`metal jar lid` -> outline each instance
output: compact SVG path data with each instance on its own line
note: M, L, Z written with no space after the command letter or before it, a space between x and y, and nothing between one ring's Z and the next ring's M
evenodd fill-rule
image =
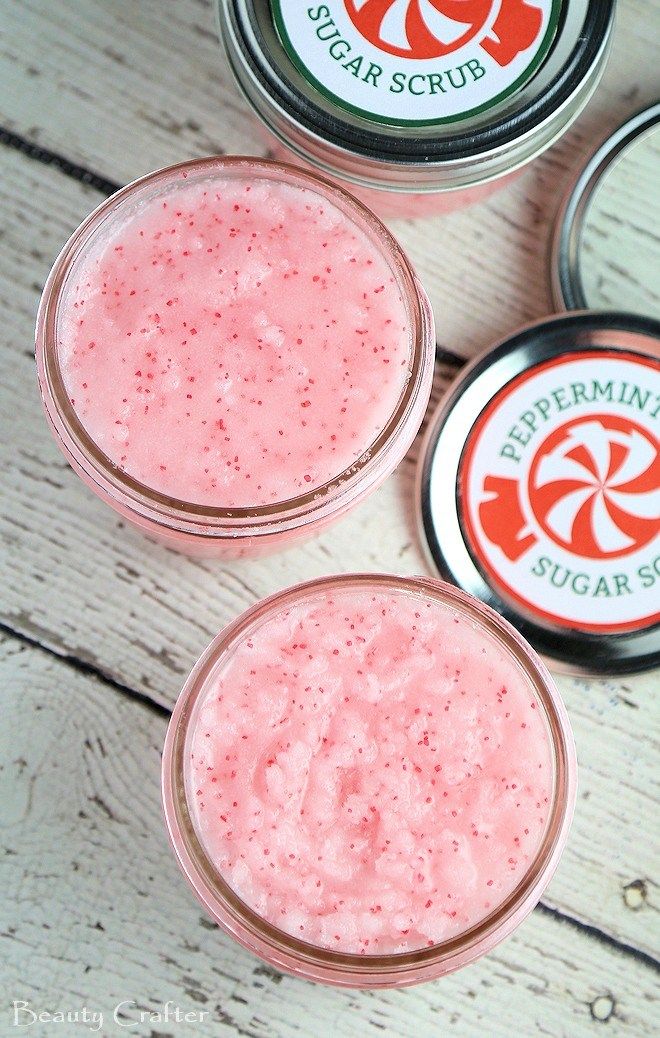
M360 53L353 59L358 44L348 44L346 26L365 12L369 5L337 0L324 4L300 4L293 0L217 0L220 32L232 70L245 97L276 137L302 158L363 185L423 191L476 184L512 171L551 144L579 114L593 92L605 64L616 0L547 0L533 7L518 0L489 4L487 0L476 0L462 9L481 10L477 35L466 33L477 48L505 46L492 25L504 12L513 39L522 33L527 19L545 10L543 45L519 81L492 98L492 103L469 108L457 119L438 118L415 120L415 93L411 93L398 116L365 114L364 103L343 102L310 69L309 42L301 35L294 48L282 14L285 7L293 20L307 19L313 31L325 20L343 26L339 41L309 39L328 49L334 41L354 47L346 61L364 59L364 67L346 71L347 80L366 77L366 87L375 91L374 78L397 88L400 82L386 66L388 54L380 42L375 49L361 31ZM434 60L437 93L440 98L446 80L437 85L437 77L445 76L448 85L473 75L466 61L464 71L451 77L452 53ZM448 21L442 12L444 7L458 17L459 7L453 0L443 4L428 1L425 8ZM399 15L406 2L392 0L390 15ZM400 57L404 77L408 56ZM372 65L383 70L382 74L368 71Z
M556 221L551 254L551 278L554 303L560 309L613 309L641 313L660 320L660 101L634 115L605 140L592 156L565 197Z
M473 361L458 378L429 425L420 463L418 493L422 529L432 563L441 576L485 601L512 622L558 669L587 673L625 673L645 670L660 663L660 457L656 435L660 410L660 322L628 314L585 312L556 317L528 326Z

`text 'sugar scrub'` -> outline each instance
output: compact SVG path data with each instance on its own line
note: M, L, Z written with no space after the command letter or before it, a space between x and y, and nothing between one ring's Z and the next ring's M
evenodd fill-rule
M166 776L174 753L192 825L209 867L261 921L317 949L357 956L392 956L439 948L482 925L520 892L547 850L548 834L567 810L565 778L560 781L552 717L534 676L475 603L438 582L394 578L335 577L286 593L254 610L260 614L227 639L198 689L195 707L179 706L186 715L185 734L177 715L168 741L181 739L181 752L166 747ZM369 983L368 970L359 982Z
M95 222L93 230L64 266L53 324L52 362L74 419L115 478L132 481L148 494L204 510L253 510L250 529L227 528L225 540L273 535L275 523L268 525L269 509L282 513L316 494L337 513L347 507L346 486L353 481L357 497L392 470L414 435L429 393L432 361L432 323L427 302L396 243L369 212L340 191L303 173L255 160L207 160L154 175L128 189ZM41 316L51 303L47 287ZM298 527L310 523L298 515Z
M615 0L398 0L329 0L325 3L302 3L298 0L217 0L221 36L229 63L243 95L268 130L271 148L333 175L382 214L413 216L450 210L488 196L562 135L585 106L605 66Z
M536 322L488 350L461 374L429 423L418 479L421 526L433 564L441 575L486 601L516 625L558 668L596 673L623 673L654 668L660 660L658 589L660 581L660 445L656 434L660 412L660 323L642 315L587 311Z

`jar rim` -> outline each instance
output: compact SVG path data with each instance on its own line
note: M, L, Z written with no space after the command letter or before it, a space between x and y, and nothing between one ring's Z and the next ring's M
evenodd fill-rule
M404 251L390 231L371 210L342 187L316 174L286 163L251 156L235 155L194 159L164 167L140 177L105 199L75 230L56 259L43 290L36 323L36 356L41 393L46 413L61 448L102 494L120 502L130 512L158 525L213 537L256 536L294 529L310 521L331 517L374 487L402 458L392 461L387 450L426 405L430 393L434 351L433 323L430 306ZM327 482L307 493L268 505L226 508L189 502L156 491L119 469L94 442L71 404L62 378L57 345L58 310L67 277L106 219L120 207L171 182L173 189L191 174L221 178L243 176L294 184L324 197L359 227L388 263L397 281L410 324L410 374L394 411L381 432L352 465ZM423 410L402 453L407 450L421 421Z
M590 207L615 165L626 161L632 148L660 129L660 101L654 101L628 117L599 144L566 192L555 218L550 255L550 278L552 297L558 312L586 310L590 307L583 284L582 265L584 253L584 234Z
M243 88L246 73L256 78L261 92L271 96L278 109L286 113L292 124L326 143L366 159L403 166L461 163L506 149L515 141L532 136L563 110L566 126L579 112L590 95L590 90L575 112L570 100L582 96L609 40L617 0L585 0L585 10L569 54L540 94L538 90L538 76L550 60L567 25L568 0L565 4L555 42L541 67L516 96L516 101L494 115L492 120L480 120L476 126L471 121L451 123L435 136L430 133L420 134L420 128L395 126L387 130L363 121L344 118L341 108L334 106L331 112L315 102L313 90L303 93L290 75L291 61L283 48L270 46L260 26L255 10L265 11L267 3L259 4L253 0L217 0L221 37L227 49L234 72ZM254 105L273 131L265 110Z
M392 574L355 573L322 577L294 585L257 602L222 630L197 661L179 696L168 727L163 751L162 794L166 826L178 863L201 903L215 920L244 947L279 968L331 984L356 987L400 986L415 983L448 973L484 954L506 937L537 904L558 863L571 823L577 787L577 763L569 718L555 684L544 663L516 629L484 603L452 585L429 576L403 577ZM279 608L326 589L336 590L358 586L425 594L455 608L486 631L519 664L545 714L552 749L553 771L553 799L543 839L523 878L509 896L479 923L442 943L410 952L373 955L337 952L300 940L267 922L242 901L211 862L198 837L188 805L184 769L190 726L197 705L207 690L209 678L247 629Z

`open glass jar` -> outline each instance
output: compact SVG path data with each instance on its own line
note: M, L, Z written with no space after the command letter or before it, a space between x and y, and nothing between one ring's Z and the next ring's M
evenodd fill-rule
M608 52L615 0L540 0L532 6L520 0L436 0L420 5L399 0L382 3L331 0L324 4L302 4L295 0L218 0L220 34L240 90L277 143L276 154L289 154L346 184L381 215L409 217L451 210L489 195L565 132L587 103L602 73Z
M380 484L403 458L420 426L430 393L435 349L434 323L428 300L400 246L379 220L341 188L296 168L251 158L225 157L195 160L152 173L119 191L91 214L67 242L45 285L37 319L36 354L42 399L55 439L74 469L99 497L136 526L176 549L193 554L241 556L279 548L339 517Z
M239 943L278 968L312 980L348 987L397 987L439 977L473 961L507 937L538 902L557 865L568 834L576 792L576 758L568 717L549 673L525 640L492 610L458 589L434 579L355 574L329 577L293 587L256 604L226 628L205 651L184 686L170 722L163 753L163 801L168 830L180 866L205 909Z

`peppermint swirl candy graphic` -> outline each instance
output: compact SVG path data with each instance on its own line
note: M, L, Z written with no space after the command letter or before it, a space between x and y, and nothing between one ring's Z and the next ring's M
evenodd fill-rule
M346 0L346 8L353 22L363 36L379 48L400 56L418 59L439 57L455 51L477 35L486 23L493 7L492 0Z
M538 522L552 540L581 557L606 559L626 555L649 543L660 531L660 454L653 435L634 422L610 416L597 415L570 422L558 429L542 444L531 467L528 488L530 505Z
M503 68L535 41L542 27L544 13L532 0L446 0L345 0L347 13L360 33L376 47L395 55L420 60L442 57L456 51L480 35L479 45Z

